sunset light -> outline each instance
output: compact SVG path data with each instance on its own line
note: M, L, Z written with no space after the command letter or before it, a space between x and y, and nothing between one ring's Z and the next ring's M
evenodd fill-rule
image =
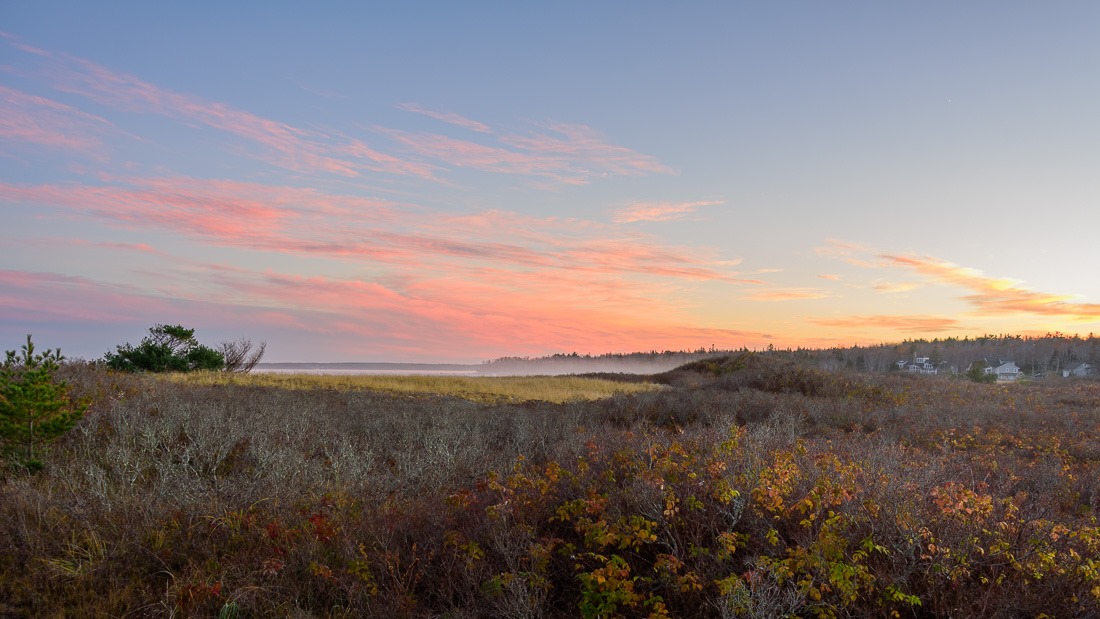
M1100 617L1100 2L651 2L208 2L25 0L0 7L0 535L0 617L699 619L794 617Z
M1100 329L1100 207L1100 82L1094 5L703 5L689 10L670 5L432 6L265 7L261 16L244 6L134 6L129 10L49 1L5 8L0 41L0 339L12 346L30 332L45 341L64 341L67 355L93 359L156 323L186 323L213 340L244 336L268 342L266 361L476 362L503 356L674 350L852 345L998 333L1090 333Z

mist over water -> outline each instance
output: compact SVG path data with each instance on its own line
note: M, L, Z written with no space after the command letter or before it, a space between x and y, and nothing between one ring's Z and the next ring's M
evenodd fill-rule
M266 368L256 367L252 373L285 374L332 375L392 375L396 376L419 375L454 376L474 376L479 374L476 370L435 370L414 368L406 369L334 368L304 368L300 369L288 368Z
M537 358L505 358L479 364L370 363L260 363L253 371L258 373L352 375L520 376L547 376L600 373L645 375L666 372L685 363L713 355L690 353L667 355L639 355L586 357L567 355Z
M501 367L490 367L479 370L476 374L490 376L554 375L586 374L598 373L603 374L631 374L646 375L662 373L683 365L686 361L680 360L639 362L595 360L585 361L566 361L550 364L532 362L529 367L519 364L508 364Z

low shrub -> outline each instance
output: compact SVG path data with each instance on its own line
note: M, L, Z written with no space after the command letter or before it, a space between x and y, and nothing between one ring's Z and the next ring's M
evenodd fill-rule
M672 617L835 616L1097 616L1100 612L1100 525L1097 521L1100 419L1100 383L1088 381L989 386L957 381L846 374L831 377L757 364L750 356L739 370L683 371L666 379L667 389L586 402L474 402L456 397L318 388L306 390L231 383L205 385L114 373L93 364L61 365L74 395L90 397L89 414L57 442L40 475L0 479L0 615L280 616L533 617L577 616Z

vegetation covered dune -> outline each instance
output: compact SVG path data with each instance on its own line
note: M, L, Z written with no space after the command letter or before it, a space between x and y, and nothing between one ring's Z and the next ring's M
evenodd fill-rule
M226 382L211 384L118 374L79 364L62 367L75 395L90 397L92 406L77 427L55 444L37 475L9 469L0 484L0 616L283 616L532 617L1019 616L1096 617L1100 611L1100 381L1076 379L986 386L956 379L892 374L825 373L775 354L737 355L702 361L650 378L668 387L589 401L473 402L463 398L317 386L307 389Z

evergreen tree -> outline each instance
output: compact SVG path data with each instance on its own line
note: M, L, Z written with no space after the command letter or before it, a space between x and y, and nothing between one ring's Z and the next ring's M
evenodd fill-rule
M194 329L189 329L179 325L157 325L149 329L150 334L135 347L128 344L116 346L116 352L106 354L104 358L109 368L131 372L143 371L152 372L206 370L220 370L226 365L223 353L198 343L194 336Z
M967 372L966 375L971 381L979 383L995 383L997 379L996 374L988 373L985 370L990 367L985 361L976 361L971 366Z
M63 358L59 350L48 350L36 355L32 340L29 334L20 354L13 350L6 352L6 358L0 369L0 443L4 454L23 466L33 470L43 467L36 453L36 447L53 441L69 430L82 418L87 406L84 402L73 402L68 395L68 384L63 381L55 381L54 374Z

